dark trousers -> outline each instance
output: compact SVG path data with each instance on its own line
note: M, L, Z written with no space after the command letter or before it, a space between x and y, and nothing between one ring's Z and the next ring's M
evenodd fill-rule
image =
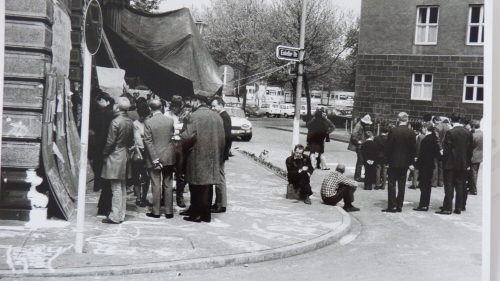
M420 196L419 207L429 207L430 203L430 198L431 194L432 184L433 169L429 169L427 168L425 169L420 169L419 172L418 186L420 190L421 194Z
M176 162L175 169L176 191L176 197L177 201L183 199L183 195L186 183L185 180L184 173L186 166L186 161L184 161L184 157L180 148L177 148L179 151L176 152Z
M191 196L190 217L199 217L203 220L209 221L211 218L211 205L213 194L213 190L212 185L190 185Z
M362 174L363 161L363 157L362 155L360 146L356 147L356 154L357 158L355 170L354 179L360 179Z
M473 163L472 165L471 163L471 168L469 172L468 183L468 189L473 193L477 193L477 182L478 172L480 167L480 163Z
M443 202L443 210L448 211L452 211L454 192L456 193L455 204L455 210L462 210L465 206L465 202L464 198L465 192L465 179L467 172L466 170L444 170L444 186L445 196Z
M108 216L111 211L112 203L112 196L111 186L109 180L103 179L101 177L101 191L98 203L98 209L97 214Z
M351 207L354 200L354 193L356 189L356 187L354 187L342 184L339 184L339 186L337 192L334 196L330 197L326 197L322 198L323 202L328 205L331 205L335 206L336 204L342 200L344 200L344 207Z
M150 181L150 177L148 172L143 161L138 162L132 162L132 182L134 186L134 192L136 196L138 201L146 202L147 198L147 194L149 190Z
M443 186L444 177L443 174L443 163L441 160L435 159L435 167L433 173L432 181L431 185L435 187L438 186Z
M376 168L375 164L370 165L366 163L364 164L365 172L365 177L364 184L365 188L370 188L374 185L376 184Z
M94 174L94 181L93 190L96 192L102 189L104 184L106 184L106 180L102 178L101 177L102 170L103 166L103 161L102 157L96 157L92 163L93 164L92 166Z
M388 209L395 209L393 208L401 209L403 205L404 200L405 188L407 173L408 168L393 168L389 167L388 172ZM396 182L398 190L396 196Z
M377 163L379 164L376 164L376 186L383 188L385 188L386 183L387 179L387 172L388 166L389 165Z
M289 177L289 183L293 184L293 185L296 190L299 189L300 191L300 195L302 200L306 198L311 195L312 195L312 192L310 184L310 178L307 172L303 171L292 177Z

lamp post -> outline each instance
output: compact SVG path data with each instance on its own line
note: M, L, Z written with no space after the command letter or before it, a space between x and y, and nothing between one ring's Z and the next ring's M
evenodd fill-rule
M293 127L292 150L299 142L299 133L301 100L301 96L303 80L304 68L303 61L304 57L305 39L306 12L307 4L307 0L302 0L302 6L300 27L299 48L299 57L297 79L296 93L295 104L295 113Z

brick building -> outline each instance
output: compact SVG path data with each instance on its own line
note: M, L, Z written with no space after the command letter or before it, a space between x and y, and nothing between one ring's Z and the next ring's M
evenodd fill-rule
M469 119L481 119L483 111L483 58L484 26L484 6L482 0L363 0L361 12L358 61L356 80L356 92L354 106L354 116L359 117L367 113L379 121L394 120L398 112L405 111L409 113L411 118L421 118L425 113L448 116L455 113Z

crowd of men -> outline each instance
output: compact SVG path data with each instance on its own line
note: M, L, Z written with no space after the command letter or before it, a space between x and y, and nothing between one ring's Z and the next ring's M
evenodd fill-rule
M128 186L133 186L137 207L151 207L151 211L145 214L152 218L160 218L163 204L165 217L170 220L174 215L174 179L177 206L186 208L183 195L187 183L191 194L189 208L181 212L185 220L195 222L211 222L211 213L222 213L226 211L227 198L224 168L224 163L228 158L231 145L231 119L224 109L224 102L219 96L209 100L208 93L200 93L184 100L178 96L174 96L169 103L152 96L147 98L128 95L124 95L114 100L109 94L102 92L96 96L96 106L91 119L91 145L90 156L95 175L94 191L101 191L97 210L98 216L104 216L103 223L112 224L122 223L125 219ZM147 196L151 186L152 202L148 201ZM214 186L216 195L215 202L212 206Z
M356 152L357 158L354 181L344 176L345 166L341 164L322 181L321 196L324 204L335 205L344 199L344 209L349 212L360 210L352 205L357 182L363 182L365 190L379 189L383 191L387 185L388 194L387 207L381 211L391 213L402 212L407 178L412 181L411 189L419 188L421 193L418 207L414 208L415 211L429 211L432 187L443 186L445 194L442 205L436 213L445 215L458 214L466 210L467 195L477 195L477 175L482 159L482 145L483 139L479 120L465 121L458 116L453 116L449 119L437 116L427 115L418 123L410 124L408 113L400 112L397 117L397 125L381 126L380 134L376 136L371 128L372 123L370 115L365 115L354 127L349 143L348 149ZM314 152L318 150L311 142L317 140L308 136L308 146L297 145L292 155L286 159L289 181L299 193L299 197L307 204L311 204L309 197L311 193L310 178L314 170L311 161L316 158ZM363 168L365 177L361 178ZM456 202L453 208L453 198ZM316 117L320 118L321 112Z

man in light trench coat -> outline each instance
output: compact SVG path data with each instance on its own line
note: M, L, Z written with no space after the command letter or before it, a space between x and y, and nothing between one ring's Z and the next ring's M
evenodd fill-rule
M115 105L114 110L115 117L112 121L109 130L106 143L103 152L104 163L102 171L101 177L110 181L112 196L112 205L111 212L108 217L102 220L103 223L114 224L118 224L124 221L126 209L126 180L131 177L131 173L129 165L128 149L134 144L133 126L133 122L128 116L127 112L131 106L130 101L124 97L120 97Z

